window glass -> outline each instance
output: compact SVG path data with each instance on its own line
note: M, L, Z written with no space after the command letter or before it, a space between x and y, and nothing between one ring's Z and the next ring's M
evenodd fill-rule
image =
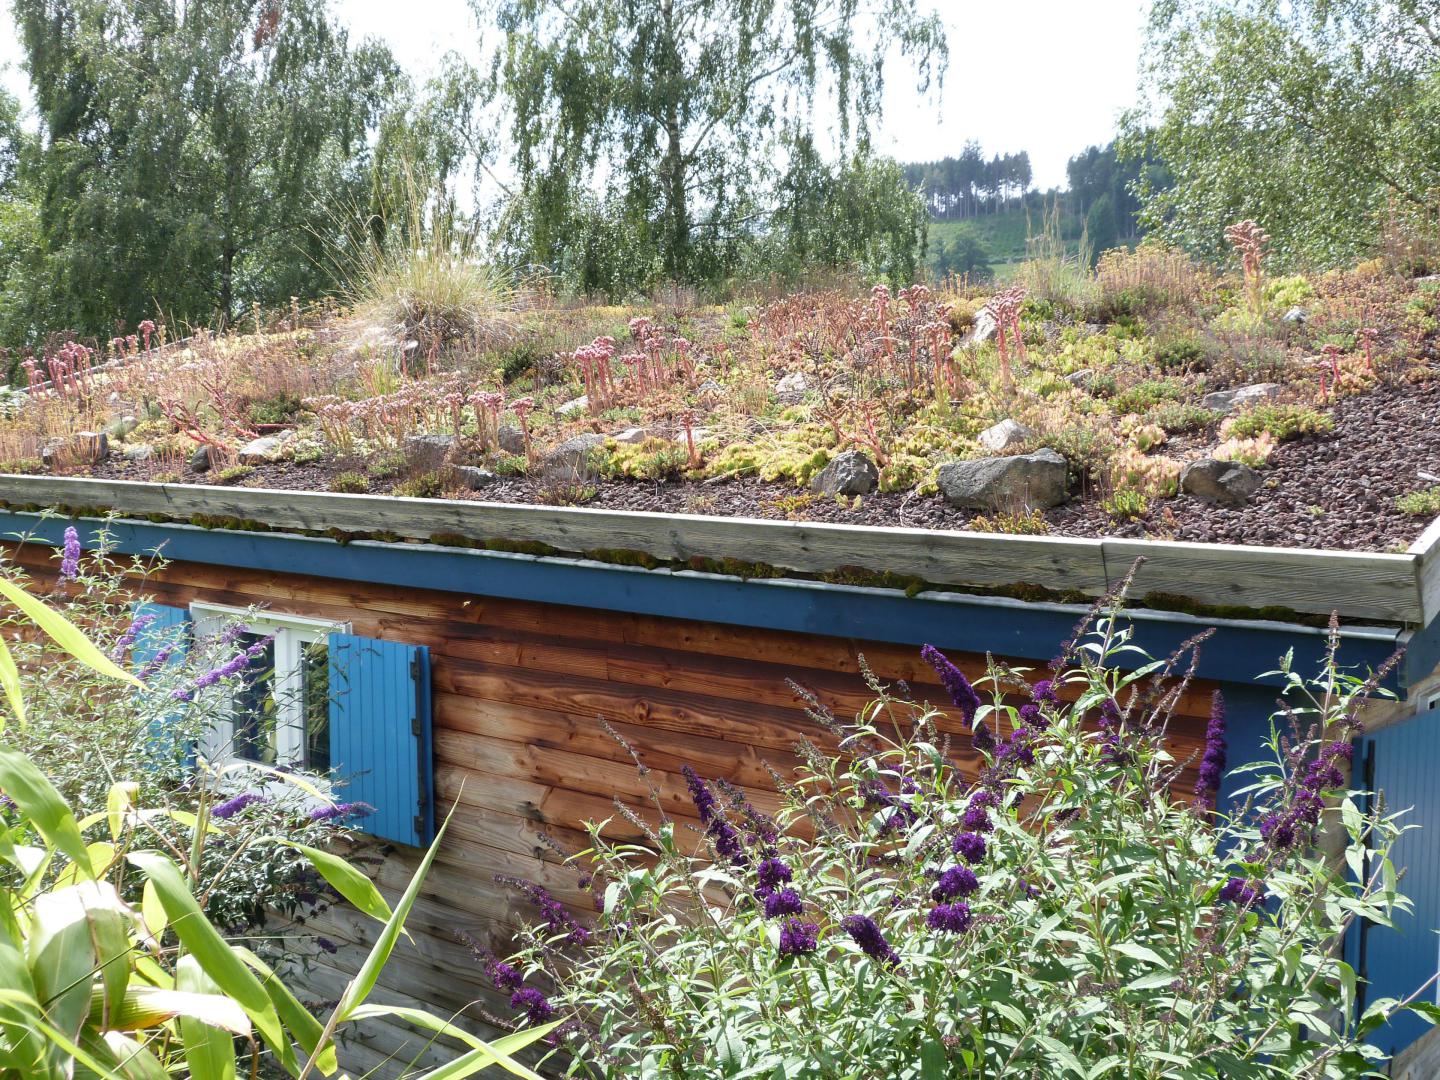
M232 701L232 752L234 756L269 765L276 764L276 726L278 710L274 691L275 657L275 643L272 639L240 674ZM264 640L264 635L244 632L237 641L237 648L246 649Z
M330 769L329 710L329 663L328 648L324 639L304 645L302 656L302 710L305 740L305 765L313 771L324 772Z

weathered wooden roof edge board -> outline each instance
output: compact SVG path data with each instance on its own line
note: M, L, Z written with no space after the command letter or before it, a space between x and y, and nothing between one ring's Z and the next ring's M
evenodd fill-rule
M793 577L747 579L725 573L669 568L651 569L570 556L505 552L430 543L337 539L279 531L237 531L170 522L158 523L122 518L77 518L0 509L0 549L24 541L49 549L60 547L67 524L78 523L81 546L143 557L161 551L171 563L238 569L383 587L461 593L472 599L529 602L757 630L913 646L931 643L959 652L1035 659L1050 656L1089 612L1090 604L1031 600L937 589L908 593L896 588L825 582ZM1257 677L1256 657L1275 658L1292 649L1297 670L1314 670L1323 660L1330 636L1324 626L1258 618L1231 618L1128 606L1124 618L1137 630L1137 643L1154 656L1171 655L1202 630L1215 632L1200 650L1196 677L1281 687L1283 677ZM1406 652L1387 685L1402 690L1440 664L1440 622L1425 630L1356 621L1342 623L1340 634L1346 659L1363 670L1379 667L1399 646ZM268 590L233 598L238 606L272 599ZM1141 654L1126 654L1115 662L1126 671L1145 662ZM401 601L397 608L411 621L427 617ZM285 600L287 587L280 585L274 599ZM47 550L41 561L54 563L54 551Z
M1407 551L1420 559L1416 568L1422 611L1421 625L1428 625L1440 616L1440 516L1437 516Z
M1420 551L1386 554L1155 541L1027 536L477 502L195 485L168 485L88 478L0 475L0 504L109 510L126 516L158 515L169 520L223 519L312 532L387 533L409 538L456 536L475 542L539 543L562 552L635 551L666 561L735 560L809 574L856 568L943 585L994 587L1022 585L1098 596L1121 579L1140 556L1145 556L1131 595L1161 593L1182 597L1199 605L1292 611L1423 625L1440 609L1440 528L1427 529L1428 544Z

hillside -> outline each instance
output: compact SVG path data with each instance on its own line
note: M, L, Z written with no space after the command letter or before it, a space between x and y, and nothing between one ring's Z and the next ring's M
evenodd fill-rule
M962 220L929 222L925 262L932 271L941 274L950 269L961 270L964 265L957 265L955 253L964 240L978 244L996 278L1001 281L1008 280L1025 257L1027 238L1040 234L1044 226L1044 212L1038 207L1024 207ZM1071 246L1078 246L1084 220L1061 206L1059 220L1063 239Z

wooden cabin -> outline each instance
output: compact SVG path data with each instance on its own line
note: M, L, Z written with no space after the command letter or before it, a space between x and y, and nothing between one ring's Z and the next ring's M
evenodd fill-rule
M1412 805L1425 829L1404 838L1398 852L1416 912L1395 930L1362 927L1348 944L1370 995L1403 995L1435 971L1440 913L1440 789L1432 779L1440 753L1440 521L1405 554L1370 554L1157 542L995 535L65 478L0 476L5 557L46 575L66 525L120 553L163 553L168 565L142 585L162 624L180 627L263 606L252 631L275 634L276 676L304 689L306 645L324 644L328 657L326 722L309 731L303 706L277 727L275 759L332 768L348 777L347 797L377 808L358 824L378 846L377 881L389 892L404 886L440 815L453 811L452 824L409 926L414 937L387 969L384 1000L450 1012L485 1032L484 1011L507 1014L459 935L503 954L526 910L495 875L531 878L579 910L591 903L555 850L582 846L581 822L611 817L616 798L644 813L647 793L626 751L600 728L606 719L650 765L669 812L683 821L694 816L679 771L684 764L747 788L763 806L771 785L765 762L785 769L797 737L815 734L784 680L806 684L841 716L870 698L857 669L862 654L881 680L907 680L923 697L944 698L918 647L930 642L977 675L988 651L1022 666L1044 666L1088 607L1144 557L1131 592L1139 645L1162 657L1203 628L1214 629L1172 732L1178 757L1192 757L1202 742L1211 689L1226 692L1233 761L1260 747L1275 691L1256 677L1292 649L1298 670L1313 669L1324 653L1326 616L1339 613L1346 664L1377 667L1399 647L1408 651L1389 681L1398 701L1375 706L1357 759L1391 806ZM308 925L336 947L307 970L314 998L334 998L365 953L371 924L338 906ZM386 1075L386 1061L411 1059L424 1045L408 1030L373 1025L346 1049L350 1068ZM1418 1022L1385 1033L1386 1047L1413 1070L1432 1050Z

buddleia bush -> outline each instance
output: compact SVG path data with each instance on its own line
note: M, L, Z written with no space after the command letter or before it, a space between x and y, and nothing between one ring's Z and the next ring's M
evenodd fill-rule
M617 811L648 844L613 843L592 823L593 848L575 857L595 898L594 924L583 924L538 885L518 883L540 914L508 961L481 953L495 982L530 1019L563 1018L565 1065L573 1075L600 1077L1351 1077L1372 1074L1383 1057L1365 1038L1399 1010L1436 1011L1420 1002L1375 1001L1356 1015L1357 979L1335 945L1357 917L1382 925L1407 904L1388 855L1403 827L1346 786L1359 709L1384 678L1344 670L1334 652L1313 681L1281 664L1284 697L1262 760L1242 767L1237 808L1214 809L1226 757L1224 700L1216 695L1202 753L1180 761L1166 747L1177 705L1190 690L1196 642L1163 662L1145 656L1117 610L1104 608L1037 681L994 661L974 685L941 654L926 648L951 698L943 710L870 678L875 697L853 722L840 723L810 698L811 713L832 732L828 750L804 741L793 777L776 777L782 801L772 817L732 787L684 770L701 828L680 824L660 810L658 828L617 802Z
M201 895L207 916L225 931L239 935L258 928L269 914L304 915L334 897L298 849L257 841L278 834L302 844L324 847L353 823L352 808L325 778L294 773L283 776L256 763L208 761L197 751L216 722L228 718L236 682L245 677L258 647L240 641L238 620L202 636L187 627L161 628L153 614L137 613L136 594L144 595L146 579L165 569L159 558L128 558L111 552L103 528L98 550L82 551L78 532L71 529L62 548L54 552L56 575L43 583L12 563L0 569L6 581L48 601L89 637L106 657L140 677L144 690L102 676L33 632L26 611L0 607L0 627L26 680L26 722L9 731L9 744L32 760L81 817L106 812L114 783L125 780L136 803L193 816L202 809L218 826L208 843L190 852L190 827L178 819L158 814L150 828L170 843L171 854L194 859L193 873L207 882Z
M462 1043L438 1068L423 1070L395 1057L388 1074L425 1080L462 1080L494 1066L528 1080L541 1078L512 1056L551 1030L543 1026L489 1043L422 1009L370 1004L448 826L448 817L393 908L364 874L335 853L307 846L283 835L256 835L256 823L234 820L233 807L247 792L219 805L199 768L185 805L148 805L141 796L153 787L140 779L156 762L91 760L91 768L114 770L100 811L79 816L37 763L15 745L34 719L34 691L55 678L77 679L90 692L76 699L77 722L99 724L104 710L156 686L125 670L66 614L64 593L86 589L79 536L70 528L59 556L58 600L49 603L0 575L0 611L27 647L43 643L50 666L19 662L8 633L0 641L0 936L0 1076L36 1080L155 1080L182 1075L193 1080L233 1080L237 1075L294 1078L340 1075L337 1035L386 1018ZM286 847L303 856L330 889L380 925L367 957L333 1004L316 1016L256 952L225 937L207 916L205 898L217 884L208 849L227 846ZM170 705L191 704L242 666L233 658L170 691Z

